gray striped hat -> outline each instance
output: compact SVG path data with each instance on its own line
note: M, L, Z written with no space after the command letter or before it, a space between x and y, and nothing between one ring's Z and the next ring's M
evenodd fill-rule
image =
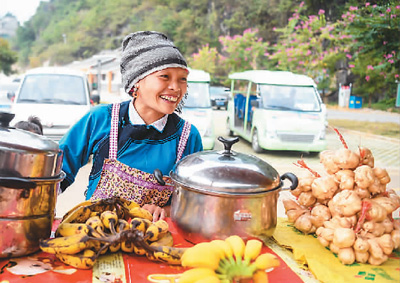
M166 35L155 31L141 31L132 33L125 37L122 43L122 55L120 65L123 86L126 92L130 94L130 91L137 82L153 72L172 67L179 67L187 70L187 62L172 41L168 39Z

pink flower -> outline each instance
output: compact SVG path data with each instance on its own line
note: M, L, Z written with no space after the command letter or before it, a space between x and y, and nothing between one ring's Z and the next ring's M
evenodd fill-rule
M358 8L354 6L350 6L349 10L352 11L358 10Z
M388 13L392 12L391 11L391 9L389 8L385 11Z
M349 68L354 68L356 66L353 64L349 64Z
M392 19L392 18L396 18L396 16L397 15L393 14L389 17Z
M321 8L318 12L318 16L319 15L325 14L325 11L322 9Z
M352 59L352 56L350 54L346 54L346 56L348 59Z
M386 45L388 42L387 41L383 41L383 45Z
M365 78L366 81L369 81L370 80L370 76L367 75Z
M397 4L396 9L400 9L400 5L398 5Z
M395 74L395 78L399 78L399 74Z
M366 4L365 2L365 7L371 6L370 5L370 3L368 1Z
M374 69L372 65L368 65L367 68L369 70L373 70Z
M394 63L394 60L393 59L389 59L388 62L392 64Z

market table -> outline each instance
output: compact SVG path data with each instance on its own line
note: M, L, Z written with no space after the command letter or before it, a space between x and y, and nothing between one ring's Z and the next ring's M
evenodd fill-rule
M94 267L92 270L79 270L66 265L57 260L54 255L43 252L38 252L31 255L19 258L14 258L0 261L0 282L4 283L8 282L12 283L43 282L61 283L66 282L78 282L82 283L91 282L112 282L119 283L126 282L130 283L153 282L178 282L178 280L174 281L174 275L184 272L186 269L179 266L172 266L158 262L148 260L145 256L130 255L122 252L113 254L109 253L98 258ZM282 258L278 256L280 260L280 266L268 272L270 282L304 282L296 272L291 269ZM170 219L167 219L174 239L174 246L185 247L194 246L182 237ZM269 247L265 244L261 252L267 252L277 254ZM55 224L53 230L57 227Z
M380 266L373 266L366 264L355 263L351 265L342 265L334 254L320 244L314 235L305 235L296 230L285 218L278 218L278 223L273 237L266 239L262 252L268 252L277 255L280 260L280 266L268 272L269 282L288 282L292 283L303 282L400 282L400 251L395 251L385 263ZM0 261L0 283L52 282L56 283L73 282L87 283L92 282L138 283L147 282L179 282L175 277L187 269L177 266L171 266L158 262L150 261L144 256L130 255L123 253L107 254L98 258L93 270L78 270L65 265L57 260L54 255L43 252L39 252L29 256ZM172 222L168 219L170 230L174 238L175 246L188 247L193 246L181 236Z

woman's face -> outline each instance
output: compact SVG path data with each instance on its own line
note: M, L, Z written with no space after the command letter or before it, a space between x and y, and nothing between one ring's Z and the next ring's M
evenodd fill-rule
M150 124L167 114L172 114L182 99L187 90L187 78L188 74L187 70L180 68L167 68L153 73L140 80L137 84L137 97L134 102L135 109L146 123L146 124Z

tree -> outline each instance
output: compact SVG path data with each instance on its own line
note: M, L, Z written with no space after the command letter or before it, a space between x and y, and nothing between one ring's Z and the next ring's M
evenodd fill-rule
M2 38L0 38L0 71L2 71L5 75L9 75L13 73L12 66L13 64L17 62L18 57L16 52L10 49L8 41Z
M379 99L378 94L383 93L387 98L391 98L395 97L395 81L399 80L400 70L400 5L398 1L385 1L387 4L376 5L372 5L368 2L359 7L355 6L349 6L347 12L343 15L340 23L351 40L349 47L346 51L349 63L349 67L356 76L353 88L354 92L367 98L370 106L372 101L376 101Z

